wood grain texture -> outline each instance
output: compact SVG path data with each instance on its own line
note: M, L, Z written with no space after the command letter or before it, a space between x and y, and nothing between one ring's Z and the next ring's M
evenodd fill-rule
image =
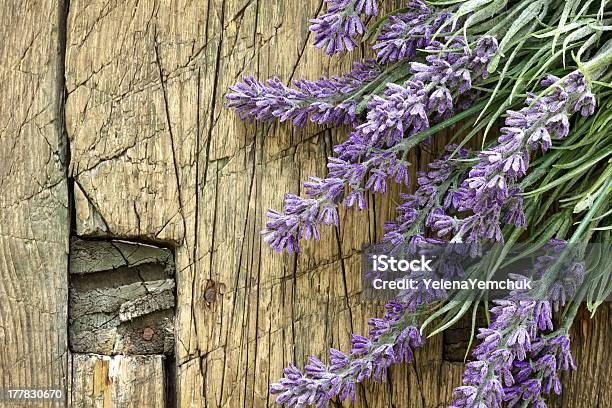
M73 354L71 358L72 374L72 380L69 391L69 406L75 408L138 408L142 407L165 408L166 403L164 371L164 356L101 356L93 354Z
M321 13L325 5L319 0L98 1L72 0L68 22L66 72L67 101L66 120L72 155L70 173L75 182L76 232L80 235L103 237L108 236L171 243L176 246L177 289L176 360L177 405L181 407L257 407L273 405L267 390L290 361L302 366L310 354L325 359L327 347L348 348L351 332L366 333L366 318L382 314L380 305L360 302L359 253L362 244L380 239L383 221L393 217L400 190L394 187L385 197L369 197L367 212L342 211L340 229L325 229L319 242L305 244L301 256L275 254L262 244L260 235L267 208L280 208L284 192L300 193L301 184L310 174L322 175L333 144L345 137L348 129L333 130L307 125L303 130L276 123L243 123L222 103L227 87L249 73L261 79L277 74L283 81L339 73L349 69L349 58L329 58L313 47L307 19ZM449 401L452 388L460 383L461 364L442 361L443 339L437 336L417 353L415 364L393 368L386 383L365 385L359 392L357 407L437 407ZM413 171L423 168L443 143L439 141L412 154ZM589 393L589 384L577 381L575 393ZM590 360L599 345L585 342ZM591 406L577 400L575 407ZM594 365L594 359L580 363ZM85 368L78 375L87 376Z
M123 354L172 354L174 349L173 320L175 300L174 293L175 283L173 279L150 280L135 282L119 286L85 288L72 284L70 289L69 322L70 347L73 352L96 353L108 355Z
M577 370L573 372L564 374L563 379L564 390L560 397L555 397L553 406L566 407L612 407L612 387L609 382L612 377L612 347L611 343L612 329L612 305L609 301L598 307L596 316L591 319L586 307L582 306L571 330L570 335L572 352L576 362Z
M0 2L0 97L2 104L0 111L0 389L21 388L59 389L65 392L68 353L66 329L67 311L67 247L69 235L68 194L65 167L65 142L61 124L61 97L63 89L63 65L61 43L61 1ZM27 404L21 401L16 406L64 406L64 401Z
M94 353L106 355L127 354L174 354L174 320L176 299L175 292L175 266L172 252L168 248L117 240L86 240L71 238L69 263L69 341L71 351L79 353Z

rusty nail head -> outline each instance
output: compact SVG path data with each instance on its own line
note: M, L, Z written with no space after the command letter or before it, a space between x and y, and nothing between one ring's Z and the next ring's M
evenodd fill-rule
M204 294L204 297L207 303L213 303L216 299L216 289L213 287L207 288Z
M145 341L149 341L152 339L155 332L153 328L149 327L146 327L143 332L143 334L142 336Z

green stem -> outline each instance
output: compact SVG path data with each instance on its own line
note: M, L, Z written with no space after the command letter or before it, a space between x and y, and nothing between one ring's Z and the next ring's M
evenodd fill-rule
M599 196L595 201L582 221L568 242L569 244L578 242L581 238L586 229L595 215L599 210L601 206L605 203L608 195L612 190L612 179L609 179L606 184L602 187L601 192Z
M599 75L607 74L609 72L607 70L612 62L612 38L603 45L596 56L592 59L583 65L583 67L589 74L593 74L594 79L598 79ZM600 71L601 67L604 70Z

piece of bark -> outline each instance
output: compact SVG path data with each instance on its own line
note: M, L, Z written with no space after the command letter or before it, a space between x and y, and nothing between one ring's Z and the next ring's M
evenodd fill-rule
M69 335L71 350L75 352L111 355L120 354L173 354L175 297L174 264L172 253L167 249L138 243L115 241L87 241L74 238L71 243L70 264Z

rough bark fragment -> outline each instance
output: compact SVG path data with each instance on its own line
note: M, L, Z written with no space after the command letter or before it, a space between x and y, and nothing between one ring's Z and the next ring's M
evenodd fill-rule
M70 255L70 274L85 274L113 270L122 267L129 267L134 268L145 265L155 268L169 276L174 275L175 267L172 252L168 249L140 243L127 242L119 240L105 241L89 241L73 238Z
M174 325L175 295L174 262L170 250L147 245L117 241L86 241L73 238L70 256L70 270L71 274L69 308L70 323L69 328L71 350L75 352L111 355L120 354L174 354Z

